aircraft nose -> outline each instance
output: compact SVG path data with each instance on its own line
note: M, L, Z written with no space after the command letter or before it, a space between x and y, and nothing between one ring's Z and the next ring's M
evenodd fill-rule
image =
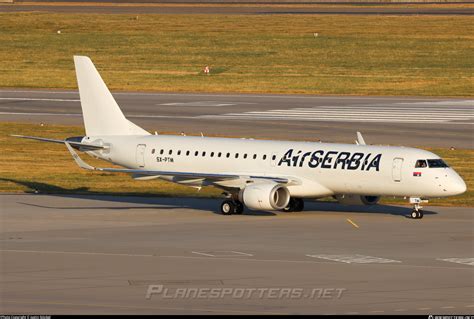
M451 185L451 190L454 194L455 195L459 195L464 193L467 189L466 183L464 181L457 173L454 173L454 174Z

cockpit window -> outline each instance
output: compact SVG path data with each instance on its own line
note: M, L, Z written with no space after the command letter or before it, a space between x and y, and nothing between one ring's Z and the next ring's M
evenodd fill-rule
M415 166L415 168L423 168L428 167L428 165L426 161L427 160L417 160Z
M441 159L429 159L427 160L429 168L444 168L449 166Z

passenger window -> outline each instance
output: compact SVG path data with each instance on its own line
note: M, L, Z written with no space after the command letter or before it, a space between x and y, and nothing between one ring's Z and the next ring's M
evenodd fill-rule
M202 153L203 158L206 154L206 152L204 150Z
M253 159L256 159L257 157L257 155L255 153L253 156Z
M195 152L195 156L198 156L198 153L200 152L196 151Z
M230 153L227 153L226 156L228 159L230 157Z
M417 160L415 166L415 168L425 168L427 167L427 163L426 160Z
M211 152L210 156L213 157L214 157L214 152Z
M150 153L155 154L155 149L152 149L152 152Z
M263 156L263 160L266 160L266 157L268 156L264 155Z
M181 155L181 150L178 150L177 155Z
M273 162L276 158L276 155L273 155L272 158Z
M239 156L239 154L237 152L235 155L235 158L238 158Z
M220 151L218 154L218 157L221 157L222 153Z
M160 151L161 156L164 152L164 150L162 148Z
M190 152L189 150L187 151L186 152L186 156L189 156Z
M172 155L172 150L170 150L169 153L169 155Z
M244 157L245 160L247 158L247 154L244 154L243 158Z

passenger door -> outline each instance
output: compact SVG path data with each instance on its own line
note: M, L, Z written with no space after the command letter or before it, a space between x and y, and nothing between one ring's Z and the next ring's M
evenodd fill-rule
M137 144L136 155L136 159L137 165L141 168L145 167L145 157L146 145L144 144L139 144L138 146Z
M392 177L394 182L401 182L402 176L402 168L404 159L402 158L395 158L393 159L392 170Z

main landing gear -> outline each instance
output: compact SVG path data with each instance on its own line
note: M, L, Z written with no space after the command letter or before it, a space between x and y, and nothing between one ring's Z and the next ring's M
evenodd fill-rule
M227 199L222 202L221 207L221 211L223 215L240 214L242 214L244 210L244 205L239 201L237 200Z
M411 214L411 218L415 219L419 219L423 218L423 213L421 209L422 208L421 203L423 202L427 202L427 200L423 200L420 198L415 198L411 197L410 199L410 203L413 204L413 209Z
M303 210L304 208L304 200L301 198L295 198L291 197L289 202L287 206L282 210L285 212L299 212Z

